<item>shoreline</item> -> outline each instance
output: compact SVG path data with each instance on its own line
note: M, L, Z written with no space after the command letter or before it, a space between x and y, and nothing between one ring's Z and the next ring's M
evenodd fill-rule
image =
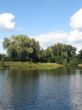
M78 67L81 68L82 68L82 64L78 64Z
M56 69L61 68L64 66L62 64L50 63L36 63L22 62L18 61L20 62L15 62L7 61L9 62L4 62L4 63L2 66L0 61L0 69L6 69L4 68L9 69Z

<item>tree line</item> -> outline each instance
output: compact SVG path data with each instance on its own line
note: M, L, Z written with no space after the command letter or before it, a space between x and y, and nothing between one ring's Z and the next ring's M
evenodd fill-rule
M29 36L23 35L14 35L9 38L4 38L3 45L3 47L6 51L6 55L4 55L0 54L0 61L4 56L5 60L10 61L22 61L37 62L50 62L62 64L72 64L70 65L77 64L79 60L80 64L82 61L82 50L80 50L78 55L77 56L76 51L77 49L71 45L69 45L58 43L51 46L46 49L42 49L40 46L39 42L34 39L27 37Z

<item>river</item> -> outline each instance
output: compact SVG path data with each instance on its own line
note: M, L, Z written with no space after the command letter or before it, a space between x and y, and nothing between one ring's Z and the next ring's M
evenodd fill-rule
M63 68L65 69L49 70L0 70L0 110L82 110L82 70L80 69L67 69Z

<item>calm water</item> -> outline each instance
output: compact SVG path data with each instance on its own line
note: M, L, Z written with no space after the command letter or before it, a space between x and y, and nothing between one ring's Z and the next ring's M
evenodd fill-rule
M61 69L59 70L21 70L0 70L0 110L82 110L82 70L71 70Z

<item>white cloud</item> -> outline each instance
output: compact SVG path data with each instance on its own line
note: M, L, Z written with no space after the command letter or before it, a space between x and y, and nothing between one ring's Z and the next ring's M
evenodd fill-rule
M71 27L74 29L72 31L68 32L53 32L45 34L37 35L39 36L34 36L35 39L39 41L42 48L46 48L50 46L59 42L60 43L69 44L75 46L77 49L78 52L81 48L82 50L82 30L81 32L82 26L82 9L81 9L78 11L70 18L71 22L70 21Z
M69 40L70 44L71 42L78 43L82 43L82 32L78 30L74 30L70 32Z
M52 32L47 34L43 34L33 37L40 42L41 47L46 48L49 46L50 46L58 42L59 42L63 43L68 42L68 34L64 32L57 32L59 33L55 32Z
M77 29L82 30L82 8L74 14L70 19L70 24L73 29Z
M35 36L31 36L34 38L39 41L42 48L46 48L50 46L59 42L60 43L69 44L74 46L79 50L77 50L78 52L81 48L82 50L82 30L81 32L82 28L82 9L81 9L75 13L70 19L71 20L70 23L73 30L72 30L69 32L51 32L46 34L42 34ZM0 28L3 27L5 29L13 29L15 26L15 22L12 22L12 21L14 18L15 17L11 14L5 13L8 15L1 14L0 17ZM22 27L20 27L16 30L22 30ZM9 24L6 24L7 21ZM7 17L10 16L12 17ZM11 24L13 25L8 25Z
M69 40L69 44L70 44L76 47L78 52L81 48L82 50L82 32L78 30L74 30L70 32Z
M6 52L7 51L3 50L3 46L2 45L3 43L3 39L0 39L0 53L4 53L5 54Z
M50 46L59 42L59 43L68 44L75 46L77 49L78 52L81 48L82 50L82 32L78 30L74 30L68 33L64 32L54 32L46 34L42 34L37 36L33 36L33 38L34 38L38 41L40 42L41 47L45 49L46 48Z
M15 17L12 13L4 13L0 14L0 31L7 30L11 30L15 28L15 21L13 21Z
M17 31L21 31L25 29L21 26L20 26L16 28Z

